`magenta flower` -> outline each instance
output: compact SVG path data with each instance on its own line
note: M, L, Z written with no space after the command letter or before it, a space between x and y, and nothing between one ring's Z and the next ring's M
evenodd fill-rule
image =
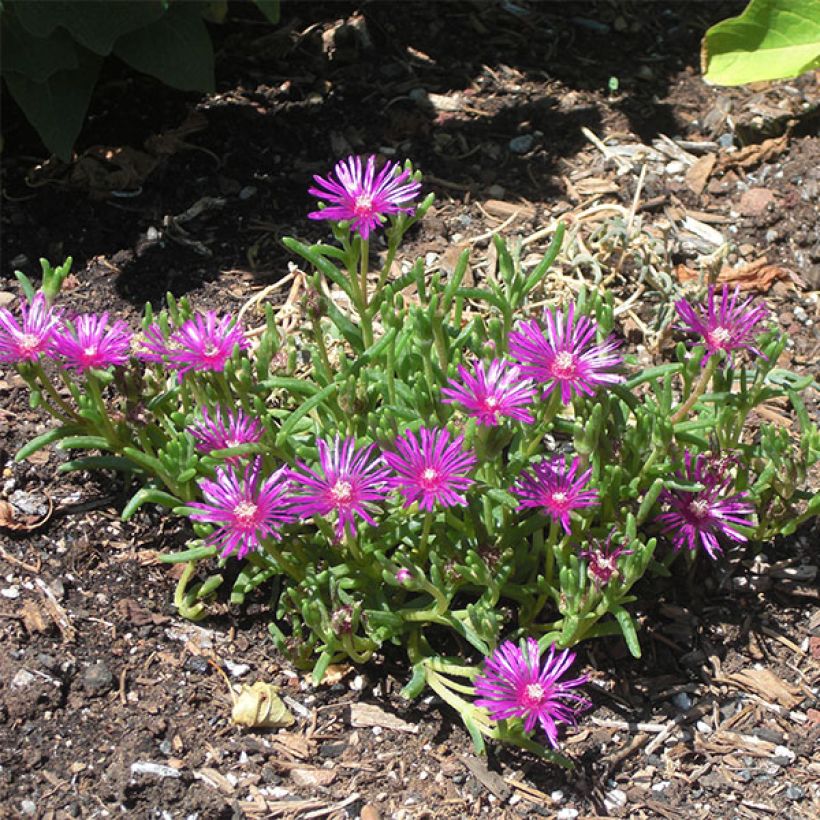
M135 344L136 350L135 354L139 359L150 362L164 364L173 346L165 337L161 327L156 323L151 325L141 334L135 335Z
M263 427L258 420L246 414L240 409L235 412L227 411L223 416L221 408L217 407L213 419L209 414L206 407L201 410L202 419L188 428L196 441L196 449L203 453L235 447L240 445L257 443L261 440L263 433ZM238 457L228 458L228 461L239 461Z
M373 444L356 452L354 438L341 439L337 435L332 448L323 440L317 441L321 472L314 471L298 460L296 465L302 470L291 470L289 476L297 493L291 496L293 508L298 517L326 516L335 511L337 515L336 536L341 541L346 531L353 537L356 532L355 515L359 516L372 526L378 525L371 514L378 511L377 503L383 501L387 494L386 486L389 473L380 457L372 458Z
M332 173L326 178L313 176L318 187L311 187L308 193L333 204L320 210L309 213L309 218L316 220L350 221L352 227L366 241L371 232L382 224L385 216L401 212L412 213L415 208L405 204L417 196L421 186L419 182L409 181L410 170L398 172L399 164L387 162L377 176L375 170L375 156L370 156L363 170L361 158L352 156L337 163L334 169L336 180Z
M459 365L458 370L461 380L449 379L450 387L442 388L443 403L457 403L462 405L470 415L475 417L480 425L497 426L502 416L520 420L527 423L533 423L533 418L525 408L529 405L537 392L530 381L521 378L519 367L503 360L493 359L486 370L483 362L477 362L474 367L475 375L471 374L464 366Z
M768 311L764 305L751 306L751 296L739 303L739 286L730 297L728 285L724 284L720 298L716 301L715 286L709 285L705 311L701 313L683 299L675 303L675 308L685 325L682 329L700 334L706 343L706 352L703 363L720 351L725 351L731 365L733 351L745 348L752 353L762 356L762 352L750 343L757 325L768 318Z
M219 527L207 540L221 549L221 556L226 557L233 554L239 559L243 558L248 552L258 550L262 540L269 537L280 539L279 527L294 520L286 495L289 487L287 467L282 467L260 482L261 459L257 458L240 474L236 466L217 467L216 480L204 479L199 482L205 501L188 503L187 507L199 510L189 515L193 519L215 524Z
M676 476L680 481L702 484L703 490L664 490L660 497L661 502L667 504L670 509L655 518L662 525L662 532L670 535L675 550L679 551L685 547L694 552L701 545L710 557L715 559L722 551L717 537L721 535L738 542L744 542L748 539L734 526L755 526L747 517L754 512L754 507L742 500L748 495L745 491L731 495L724 495L734 481L726 468L730 462L700 454L693 459L690 451L684 453L685 470L676 472Z
M486 659L483 672L474 682L475 693L480 696L475 701L475 706L487 709L492 719L496 721L512 718L522 718L525 731L532 732L537 721L545 733L550 746L557 749L557 722L576 725L575 712L590 707L590 701L573 691L587 682L588 676L584 675L570 680L559 680L575 660L575 654L566 649L556 655L554 643L550 648L542 666L538 642L528 637L526 651L509 641L503 643Z
M412 579L412 574L408 569L404 568L400 568L395 574L395 578L398 583L402 584L406 583Z
M38 290L30 304L21 299L20 306L21 320L19 324L10 311L5 308L0 308L0 361L15 363L22 362L36 362L41 355L52 355L55 336L61 327L61 318L59 312L50 307L44 294Z
M543 314L546 334L535 320L520 322L519 331L510 333L509 342L510 355L521 363L522 375L546 386L542 396L548 396L557 386L560 390L561 400L564 405L569 404L573 395L593 395L598 386L623 382L623 376L609 371L623 361L615 352L620 342L611 336L602 344L594 343L598 324L585 315L575 321L575 305L570 303L565 319L560 310L551 311L546 308Z
M66 359L64 367L83 373L92 368L102 369L114 365L124 365L129 359L132 334L126 323L118 319L108 328L108 312L100 314L83 314L78 316L55 335L55 352Z
M410 506L417 500L421 509L431 511L437 502L443 506L466 505L467 501L463 493L473 482L466 474L477 461L474 453L462 451L463 435L451 441L450 434L445 428L431 429L422 427L420 431L420 439L409 430L396 439L395 445L398 453L386 452L383 457L387 463L398 475L389 479L389 487L397 488L406 499L405 508Z
M549 461L542 461L535 465L530 473L524 473L512 491L518 496L520 503L518 510L529 508L539 508L544 515L561 524L568 535L570 531L570 513L575 510L593 506L597 503L598 493L596 489L588 490L584 489L592 473L590 468L577 477L580 461L578 457L574 457L568 469L564 457L558 456Z
M588 574L596 589L606 586L614 577L618 577L618 567L617 560L620 556L632 554L632 550L629 550L622 546L618 546L613 549L612 540L612 534L610 534L604 543L593 541L594 548L580 552L580 556L588 559Z
M222 372L236 345L245 350L250 346L240 326L236 324L231 316L225 316L220 319L214 312L209 311L204 316L200 314L182 324L171 336L167 343L160 347L159 341L161 334L155 334L146 346L153 345L153 350L149 347L149 355L164 355L178 371L180 379L188 371Z

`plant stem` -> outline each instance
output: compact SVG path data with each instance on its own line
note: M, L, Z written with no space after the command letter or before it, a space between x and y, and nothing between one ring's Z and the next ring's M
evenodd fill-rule
M363 337L366 350L372 346L374 341L372 325L372 319L369 308L368 299L368 281L367 281L369 266L369 241L362 238L360 242L360 284L359 288L361 297L361 301L359 309L362 325Z
M673 426L683 420L706 390L711 380L717 365L717 360L716 356L712 356L704 368L688 399L672 414L670 421Z

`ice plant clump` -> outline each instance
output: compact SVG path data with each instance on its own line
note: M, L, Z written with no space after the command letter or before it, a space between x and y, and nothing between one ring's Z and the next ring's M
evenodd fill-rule
M632 554L632 551L622 546L618 546L613 549L612 540L612 535L609 535L604 543L593 542L594 548L579 552L580 556L588 559L588 567L587 572L597 590L605 586L614 578L618 576L618 568L617 561L620 556Z
M508 641L501 644L486 661L483 672L474 682L474 690L479 697L475 702L476 706L487 709L492 719L496 721L517 717L523 719L525 732L532 731L537 721L544 731L551 746L557 748L558 722L576 725L575 712L589 707L590 702L574 690L587 682L587 675L564 681L560 679L575 660L575 654L566 649L556 654L553 644L542 666L538 642L528 637L525 650Z
M383 459L399 475L389 478L389 485L398 489L406 499L405 507L411 506L414 501L418 501L420 509L431 511L437 503L443 506L467 505L463 492L474 482L466 475L476 462L475 454L462 450L463 435L451 441L450 434L446 429L422 427L418 438L409 429L395 441L396 453L386 452Z
M594 343L598 325L586 315L575 320L575 305L570 303L565 318L561 310L544 309L545 332L535 320L520 322L518 331L509 334L509 354L522 364L522 374L545 386L543 395L547 396L558 387L563 405L570 404L573 394L591 396L599 386L620 383L624 376L611 371L622 362L622 358L614 352L621 343L611 336L603 343Z
M8 309L0 307L0 361L16 363L37 361L41 355L50 355L53 350L54 336L61 326L60 314L50 307L43 292L37 292L30 305L21 299L21 324L17 321Z
M222 372L236 347L246 350L250 347L241 328L230 315L219 318L214 312L210 311L185 322L173 333L167 343L163 338L159 328L148 328L144 345L145 351L140 354L140 358L150 361L162 361L163 357L178 371L180 380L188 371L213 372Z
M233 555L240 560L251 551L258 550L262 540L269 537L280 539L279 527L295 520L286 498L289 485L286 467L280 468L260 482L261 459L257 458L240 475L238 467L232 466L216 469L216 480L203 479L198 482L206 501L189 503L188 507L196 511L189 514L194 519L215 524L219 527L207 540L220 547L222 557Z
M698 455L694 458L687 450L684 455L685 469L683 473L677 472L676 476L680 481L704 485L702 490L664 490L659 499L670 507L668 511L659 515L656 519L662 525L662 532L670 536L675 550L679 551L685 547L694 552L701 545L713 560L722 552L718 539L719 534L742 543L748 539L734 526L755 526L748 518L754 511L753 505L741 500L747 496L746 491L730 495L724 495L734 481L726 470L724 464L705 454Z
M517 509L540 508L544 515L561 524L568 535L571 531L570 520L570 513L574 510L596 505L598 498L598 491L584 489L592 473L591 468L577 476L581 461L576 455L567 469L564 457L558 456L549 461L543 461L535 465L530 473L524 473L511 491L518 496L520 503Z
M376 503L383 501L387 494L386 484L389 473L380 457L372 458L373 445L356 452L354 438L341 439L337 434L332 448L322 439L317 442L321 469L321 473L311 469L301 462L297 461L298 470L291 470L289 474L295 493L291 498L295 514L300 518L309 518L315 515L325 516L334 511L337 513L336 536L341 541L346 530L353 537L356 533L355 515L359 516L372 526L377 524L370 513L377 511Z
M478 424L497 427L501 417L507 417L529 423L533 423L533 416L526 410L536 393L531 381L522 379L518 367L504 360L494 359L485 370L484 362L476 362L474 369L475 376L463 366L459 365L458 370L461 382L451 378L448 387L442 388L443 403L460 403L469 414L477 419Z
M228 411L223 415L221 408L217 407L212 418L206 407L201 410L202 419L194 423L188 429L195 439L197 451L208 453L215 450L221 450L235 447L240 445L257 443L261 440L263 432L262 426L258 420L246 414L241 410L234 412Z
M762 355L761 351L750 343L758 325L768 319L768 309L763 305L757 305L751 308L752 296L739 303L739 287L730 295L728 286L724 283L721 294L717 301L714 285L708 288L705 311L702 313L684 299L679 300L674 306L685 324L682 329L699 334L703 337L706 347L703 363L721 351L725 352L732 364L732 352L741 349L745 349L757 355Z
M309 213L309 218L316 220L350 221L352 227L364 240L368 239L371 232L382 224L384 216L402 212L412 213L414 209L408 203L417 196L421 186L419 182L409 181L410 170L398 172L398 163L387 162L377 175L375 169L375 156L370 155L363 170L361 158L352 156L339 162L332 173L326 178L313 176L318 187L311 187L308 193L333 204L320 210Z
M61 330L55 334L54 344L55 352L65 359L65 366L82 374L92 368L103 369L113 365L124 365L129 359L132 334L125 322L117 320L108 328L108 312L101 314L85 314L77 316Z

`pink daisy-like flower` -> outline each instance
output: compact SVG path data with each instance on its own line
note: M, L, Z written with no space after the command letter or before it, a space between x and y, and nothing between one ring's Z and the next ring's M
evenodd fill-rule
M263 427L258 420L246 414L240 409L235 412L227 411L223 416L221 408L217 407L214 416L210 416L206 407L201 410L202 419L188 428L196 441L196 449L203 453L235 447L244 444L258 443L261 439L263 434ZM232 458L227 461L235 461L239 458Z
M614 352L621 343L611 336L602 344L594 343L598 325L586 315L575 320L575 306L571 302L565 318L561 310L544 309L545 332L534 319L519 323L519 331L510 333L509 342L510 355L521 363L522 376L534 379L545 386L543 397L549 395L557 386L560 390L561 400L564 405L569 404L573 395L592 395L599 386L623 382L623 376L610 371L622 362L622 358Z
M405 507L411 506L414 501L418 501L420 509L431 511L437 502L443 506L466 505L467 501L463 493L474 481L465 475L473 467L477 460L473 453L462 451L463 435L451 441L449 432L442 428L435 429L421 428L419 438L409 430L395 440L396 453L386 452L383 457L387 463L398 475L389 479L389 486L398 489L406 500Z
M21 362L35 362L42 355L52 355L55 336L61 327L61 318L59 312L50 307L44 294L38 290L30 304L21 299L20 306L21 320L19 324L10 311L5 308L0 308L0 361L16 363Z
M662 532L670 536L675 550L679 551L685 547L694 552L701 545L713 560L722 552L718 539L720 535L738 542L744 542L748 539L734 526L755 526L748 516L754 513L754 506L741 500L749 495L745 491L726 496L726 491L732 486L733 480L727 469L729 462L700 454L694 458L688 450L684 455L685 470L676 472L676 477L681 481L702 484L703 490L663 490L659 500L671 508L655 518L662 526Z
M720 351L724 351L732 364L732 352L741 349L745 349L757 355L763 356L761 351L750 343L758 325L769 317L768 310L763 304L751 307L752 297L739 301L740 290L738 286L730 296L728 285L724 284L720 297L716 300L715 286L709 285L705 309L703 314L683 299L676 302L675 307L685 325L682 329L699 334L703 337L706 345L706 352L703 363Z
M248 349L249 344L240 326L234 323L233 317L227 316L220 318L210 310L204 316L200 314L184 323L173 333L161 352L178 371L180 378L190 371L222 372L237 345L243 350ZM158 343L155 353L161 353Z
M220 548L222 557L233 555L240 559L253 550L258 550L262 540L269 537L280 539L280 527L295 520L286 497L289 487L287 466L281 468L260 482L261 459L257 458L240 475L238 467L232 465L216 469L216 480L204 479L199 482L205 501L188 503L188 507L195 508L197 512L190 513L190 518L218 525L218 529L207 540Z
M108 328L108 312L100 314L83 314L77 316L55 335L55 352L66 359L64 366L83 374L91 368L103 369L113 365L124 365L129 359L132 333L125 322L117 320Z
M146 361L163 364L171 348L170 342L166 339L160 326L156 323L151 325L141 334L137 334L132 341L135 347L135 354L137 358Z
M477 362L474 368L475 376L460 364L458 370L461 382L451 379L448 387L442 388L443 403L459 403L481 424L489 426L498 426L501 417L508 417L528 423L533 423L533 417L526 409L537 392L531 381L522 379L519 367L503 360L493 359L485 370L484 362Z
M383 501L387 494L386 486L389 473L380 457L372 459L373 444L356 452L354 438L341 439L337 435L332 447L323 440L317 441L321 472L314 471L298 460L297 465L301 470L291 470L289 474L297 494L290 496L297 517L325 516L334 511L337 513L336 536L341 541L346 531L353 537L356 532L355 515L359 516L372 526L378 525L370 513L379 511L375 504Z
M564 457L558 456L549 461L543 461L535 465L531 472L521 475L512 492L517 494L520 504L518 510L529 508L540 508L543 514L555 521L560 522L566 533L570 533L570 515L573 510L594 506L598 499L598 493L596 489L588 490L584 489L592 473L591 468L577 476L581 461L577 456L573 458L568 469Z
M496 721L512 718L522 718L526 732L534 730L537 721L545 733L550 746L558 748L558 722L576 726L576 712L589 707L591 702L573 690L588 682L588 676L583 675L570 680L560 680L575 660L576 654L566 649L556 654L553 643L542 665L538 643L533 638L527 638L526 651L509 641L503 643L486 659L483 672L474 682L474 690L479 697L474 701L476 706L487 709L492 719Z
M377 175L375 169L375 156L370 155L363 170L361 158L352 156L337 163L332 173L326 178L313 176L318 187L311 187L308 193L333 204L320 210L309 213L309 218L316 220L351 221L351 226L366 241L371 232L382 224L385 216L401 212L412 213L414 208L406 203L416 197L420 189L420 183L409 180L410 170L398 172L398 163L387 162Z
M631 554L633 550L629 550L622 546L618 546L613 549L612 540L612 534L610 534L604 543L593 541L594 549L585 550L580 552L580 556L588 559L588 574L596 589L606 586L614 577L618 577L618 557Z

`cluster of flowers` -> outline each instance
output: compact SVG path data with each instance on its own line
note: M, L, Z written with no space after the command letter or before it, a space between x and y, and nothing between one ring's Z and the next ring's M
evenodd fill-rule
M373 527L380 503L397 490L407 508L417 502L422 511L465 504L477 455L464 449L464 436L453 437L445 427L422 427L417 434L407 429L388 449L375 456L375 444L358 449L352 437L317 442L319 466L315 469L300 461L263 476L261 458L229 457L212 478L199 481L204 501L190 504L192 518L217 525L211 539L225 555L242 558L267 538L279 538L282 526L298 520L334 515L337 539L356 536L357 517ZM481 425L497 426L505 419L532 424L531 403L557 391L563 404L623 381L615 338L597 342L599 327L589 316L576 317L574 304L565 311L545 309L542 322L523 320L509 338L509 359L458 367L458 375L442 389L442 402L458 405ZM166 335L156 323L136 337L122 320L110 322L108 314L84 314L67 321L39 291L30 303L22 303L19 322L9 310L0 307L0 361L25 364L51 358L79 374L125 364L132 358L174 370L181 381L190 371L221 372L236 349L249 350L249 344L238 322L209 312L190 319ZM539 721L551 745L556 746L556 721L573 722L572 710L587 704L574 690L587 679L559 680L574 660L574 653L550 651L542 667L537 643L531 639L523 649L504 642L489 659L475 685L476 705L487 708L494 720L523 716L527 732ZM677 550L702 546L713 559L720 552L719 535L745 540L736 527L750 524L751 505L743 500L745 493L727 494L733 481L726 461L686 452L681 480L701 487L696 490L666 490L660 498L666 509L656 520ZM377 174L373 156L365 164L353 157L336 165L335 177L317 178L311 193L330 204L308 216L346 223L364 240L391 215L414 212L411 202L421 186L390 162ZM536 508L570 534L570 514L598 503L598 491L588 486L592 470L583 471L581 459L561 456L535 463L511 488L521 509ZM710 287L705 310L700 311L682 299L675 307L687 330L702 336L707 360L722 351L730 358L741 347L760 355L750 340L768 313L724 287L719 295ZM262 442L264 431L262 423L240 411L204 408L188 430L202 453ZM630 551L613 545L611 538L582 552L596 588L607 584L617 573L617 559ZM399 582L410 580L409 570L399 571Z

